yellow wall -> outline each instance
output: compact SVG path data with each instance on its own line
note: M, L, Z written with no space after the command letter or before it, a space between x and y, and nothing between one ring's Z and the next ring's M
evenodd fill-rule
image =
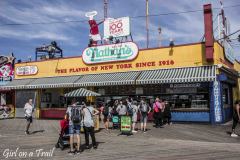
M112 63L97 64L91 65L86 65L83 61L81 56L78 57L66 58L52 60L33 62L29 62L16 64L15 68L22 66L27 66L36 65L38 68L38 73L35 75L23 76L15 75L15 79L31 78L50 77L59 76L82 75L87 74L106 73L117 72L134 71L155 69L170 68L209 65L213 64L206 62L205 57L204 45L199 43L197 44L186 45L163 48L152 49L144 50L140 50L137 58L131 61ZM214 64L220 64L224 63L220 59L225 60L223 48L216 42L214 45ZM150 64L155 64L152 66L147 66L141 68L139 64L148 62ZM168 62L174 61L174 64L164 65L163 62ZM240 70L240 64L236 69ZM223 64L224 66L229 67L229 65Z
M204 56L204 49L202 44L195 44L191 45L181 46L176 46L172 48L162 48L156 49L140 50L138 56L135 60L115 63L109 63L94 65L88 65L84 64L81 57L68 58L62 59L33 62L29 62L16 64L15 69L19 66L27 66L36 65L38 68L38 72L36 75L26 76L21 76L15 75L15 79L30 78L50 77L57 76L81 75L84 74L107 73L115 72L134 71L153 69L172 68L181 67L196 66L200 66L206 64ZM149 61L149 64L156 64L153 66L143 67L139 67L139 63L144 63ZM174 64L164 65L160 65L160 61L174 61ZM84 68L89 70L87 71L80 71ZM124 65L128 67L121 68L120 66L124 66ZM56 72L58 71L63 71L63 73ZM76 72L72 72L74 71L79 70Z

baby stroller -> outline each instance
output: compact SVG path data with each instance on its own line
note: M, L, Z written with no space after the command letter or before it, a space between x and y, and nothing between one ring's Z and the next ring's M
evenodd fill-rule
M60 148L62 150L66 147L70 145L69 141L70 137L68 133L69 131L69 121L65 119L64 120L60 120L60 124L61 130L59 134L59 138L58 141L55 146L56 148Z

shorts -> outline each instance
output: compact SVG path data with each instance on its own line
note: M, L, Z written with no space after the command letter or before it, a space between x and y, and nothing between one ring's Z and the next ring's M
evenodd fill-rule
M132 122L136 123L137 121L137 114L134 114L132 117Z
M74 130L75 132L75 134L80 134L80 132L81 126L77 124L78 125L69 125L69 134L74 134Z
M32 123L33 119L32 121L32 116L28 117L29 116L25 116L25 120L26 118L27 122Z
M142 113L141 117L140 115L140 122L143 123L147 123L147 119L148 117L147 113L143 113L145 114Z

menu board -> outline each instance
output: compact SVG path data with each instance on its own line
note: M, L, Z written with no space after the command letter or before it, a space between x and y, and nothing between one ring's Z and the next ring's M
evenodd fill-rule
M129 116L121 116L121 132L124 133L131 133L131 130L132 126L131 128L132 122L131 117Z

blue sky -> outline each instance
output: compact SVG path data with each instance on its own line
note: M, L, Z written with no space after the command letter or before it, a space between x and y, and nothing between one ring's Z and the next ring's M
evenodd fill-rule
M71 23L38 24L32 25L4 25L2 24L17 23L45 23L59 21L75 21L88 20L85 16L85 12L95 10L98 12L96 19L103 19L103 0L0 0L0 55L7 55L12 52L13 52L18 59L26 60L29 55L34 59L35 53L35 48L40 46L43 44L48 44L55 39L64 52L64 57L81 55L82 51L87 47L89 35L89 27L87 21L83 22ZM195 42L199 42L203 34L203 13L201 12L188 13L175 15L170 15L150 17L150 47L157 47L158 43L158 33L157 28L161 26L163 35L162 36L162 45L168 45L170 37L174 39L175 44L179 44ZM212 3L214 8L220 8L219 0L149 0L149 14L155 14L177 12L193 10L201 10L204 3ZM108 16L114 18L126 16L135 17L145 15L145 0L108 0ZM145 37L146 33L145 28L145 17L141 18L131 18L131 30L134 41L138 44L139 48L146 48L146 44ZM231 23L231 30L232 32L240 28L240 23L239 19L240 11L240 6L237 7L227 8L226 7L225 12ZM225 6L231 6L240 4L239 0L223 0ZM235 55L240 58L238 54L239 46L235 46ZM218 12L219 14L219 9L215 9L213 19ZM100 33L104 33L102 29Z

